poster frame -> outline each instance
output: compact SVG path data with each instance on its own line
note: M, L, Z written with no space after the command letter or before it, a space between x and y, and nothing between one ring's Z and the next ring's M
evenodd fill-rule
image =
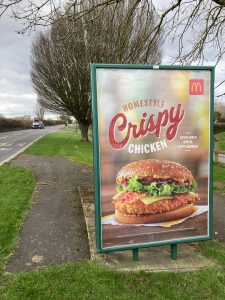
M215 66L191 66L169 65L152 65L130 64L103 64L93 63L91 66L91 81L92 103L93 138L93 151L94 173L94 191L95 213L96 243L98 253L104 253L116 251L121 251L160 246L171 245L183 243L188 243L208 240L212 239L213 234L213 230L212 226L213 222L213 123L214 101L214 88ZM111 69L152 69L156 71L159 70L203 70L210 71L210 110L210 114L209 118L210 122L209 127L209 199L208 228L208 235L177 239L165 241L153 242L130 245L117 246L104 248L102 245L101 211L100 170L100 153L98 129L98 113L97 90L97 81L96 74L98 68Z

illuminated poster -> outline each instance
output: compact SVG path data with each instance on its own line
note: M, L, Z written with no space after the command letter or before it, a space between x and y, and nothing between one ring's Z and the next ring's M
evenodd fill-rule
M95 189L97 247L99 251L121 250L136 247L143 247L208 239L211 237L211 212L212 208L211 175L211 131L213 67L185 67L118 65L99 65L93 64L92 70L93 115L94 135Z

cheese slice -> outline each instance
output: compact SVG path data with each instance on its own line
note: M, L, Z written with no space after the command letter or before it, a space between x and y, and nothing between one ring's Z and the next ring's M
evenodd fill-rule
M194 197L198 197L198 194L194 192L189 192L189 195Z
M184 218L182 219L175 220L173 221L169 221L161 224L160 226L167 228L172 227L170 226L176 225L181 223L186 219Z
M185 220L192 216L191 214L190 216L189 216L185 218L171 221L163 222L165 223L160 224L160 226L168 228L174 225L180 224L181 223ZM198 207L194 206L193 207L193 213L195 213L198 209Z
M171 199L174 197L169 196L153 197L148 196L140 199L138 200L142 201L145 205L149 205L154 203L158 201L160 201L166 199Z

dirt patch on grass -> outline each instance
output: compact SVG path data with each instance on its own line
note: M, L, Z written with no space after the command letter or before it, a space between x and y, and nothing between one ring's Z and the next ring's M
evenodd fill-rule
M221 182L214 182L213 185L214 188L223 189L225 189L225 183Z

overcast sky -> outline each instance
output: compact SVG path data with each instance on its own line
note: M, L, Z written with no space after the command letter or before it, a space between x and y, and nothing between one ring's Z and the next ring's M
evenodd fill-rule
M27 115L34 116L35 105L37 97L32 87L30 76L30 49L32 40L34 37L35 33L28 35L29 34L20 35L15 32L20 28L20 25L12 19L5 15L0 20L0 113L7 117L11 117ZM163 62L165 64L169 62L169 57L173 55L174 47L172 47L167 43L164 47L165 56ZM224 74L223 64L222 61L216 71L216 82L219 82L223 78ZM217 94L224 91L222 86L221 88L217 90Z
M29 57L31 42L31 36L25 35L26 36L19 35L15 32L18 28L18 23L17 23L5 15L0 20L0 113L8 117L27 115L33 115L34 108L36 100L36 95L33 90L31 83L29 72L30 72L30 62Z
M35 36L35 33L22 35L15 32L20 28L19 23L5 15L0 20L0 113L7 117L12 117L28 115L35 116L35 108L37 96L32 86L30 75L30 71L31 67L30 62L30 52L32 41ZM57 116L46 112L45 117L55 118Z

